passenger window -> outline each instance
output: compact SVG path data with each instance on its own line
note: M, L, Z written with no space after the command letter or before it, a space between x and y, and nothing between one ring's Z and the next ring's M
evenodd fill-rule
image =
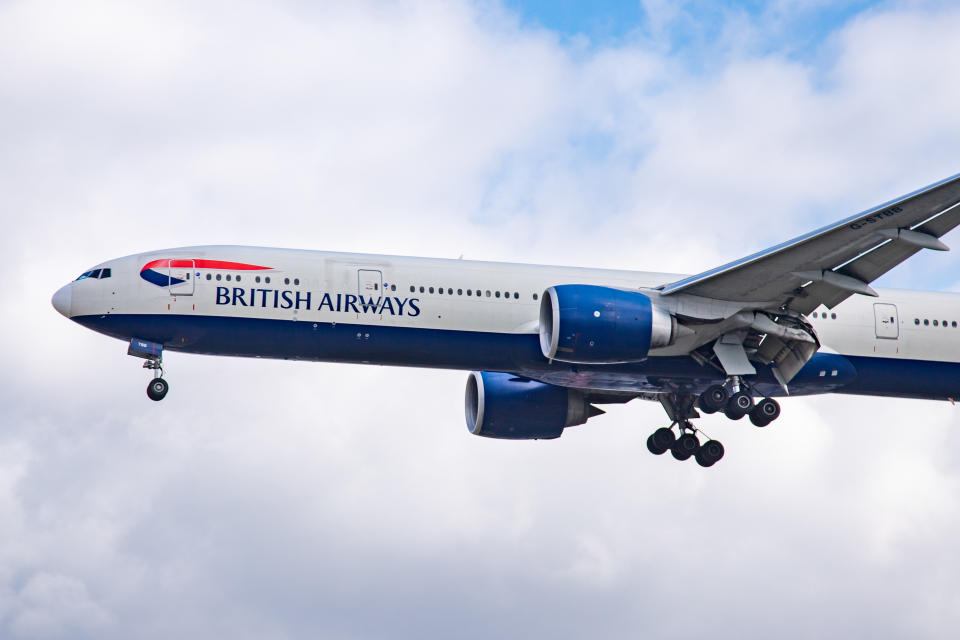
M920 323L920 322L919 318L915 318L915 325L919 325Z
M818 314L817 312L813 312L812 316L814 319L818 318Z
M212 279L212 274L208 273L206 275L206 280L208 280L208 281Z
M216 280L219 281L221 280L222 276L221 274L216 274Z
M266 277L265 278L265 283L269 284L271 282L271 278L268 276Z
M411 285L410 288L410 292L413 293L415 292L415 287Z
M929 321L928 319L924 319L923 324L924 322L924 326L929 326Z
M395 284L391 284L390 287L391 291L396 291L396 286Z
M429 293L432 294L434 293L434 287L429 287Z
M256 275L255 280L256 283L260 283L261 281L261 277Z
M230 275L232 274L227 274L226 277L226 281L231 281L232 276Z
M241 276L239 274L235 276L235 280L238 282L242 281L241 280Z
M487 298L488 297L491 297L491 292L490 290L486 290L485 294Z
M472 290L470 289L468 289L466 293L467 293L467 296L472 296Z
M439 287L438 290L438 292L441 296L444 292L444 291L443 287Z
M294 285L299 285L300 283L299 279L295 277L294 281ZM375 282L374 288L375 290L377 289L377 285Z
M538 299L538 295L537 293L533 293L533 300L537 300Z
M420 293L423 293L423 287L420 287Z
M500 290L495 292L495 297L498 298L502 297L501 296Z
M515 300L516 299L519 299L519 294L518 292L514 292L513 296Z
M461 296L463 295L463 291L462 289L458 289L456 294Z
M448 288L448 295L452 295L453 294L453 290L452 288Z
M933 321L933 326L938 326L938 322L935 318Z
M837 319L837 314L835 313L831 313L831 319Z
M290 279L288 278L284 278L284 283L285 285L289 285L290 283Z

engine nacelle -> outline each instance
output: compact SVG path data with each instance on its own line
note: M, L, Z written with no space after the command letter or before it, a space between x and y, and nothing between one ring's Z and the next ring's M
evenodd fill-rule
M642 293L590 285L560 285L548 288L543 295L540 310L539 334L542 353L548 359L581 364L609 364L643 361L652 348L668 346L676 340L678 329L676 319Z
M508 439L550 439L559 437L566 427L585 423L589 417L602 414L602 410L590 405L582 392L518 377L507 373L471 372L467 382L465 394L465 409L467 428L473 434L486 437Z

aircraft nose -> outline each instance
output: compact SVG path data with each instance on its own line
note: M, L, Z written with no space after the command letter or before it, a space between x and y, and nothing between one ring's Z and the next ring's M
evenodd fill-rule
M67 284L56 291L51 300L53 306L59 313L68 318L70 317L72 304L72 288L70 284Z

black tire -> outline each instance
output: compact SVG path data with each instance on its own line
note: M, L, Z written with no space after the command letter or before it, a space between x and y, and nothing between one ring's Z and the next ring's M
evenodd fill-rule
M655 444L665 452L673 446L677 438L674 432L668 428L659 428L651 436Z
M150 399L154 401L160 401L165 397L169 389L169 384L162 378L156 378L150 382L147 388L147 394Z
M700 446L695 455L695 458L698 464L703 467L710 467L721 459L724 454L724 446L718 441L714 440L710 440Z
M737 392L730 397L724 410L725 415L732 420L739 420L750 412L753 408L753 400L751 396L744 392Z
M712 414L716 412L704 399L704 395L700 395L697 400L697 408L704 414Z
M667 448L662 448L656 443L653 433L648 438L646 444L647 448L649 452L655 455L661 455L666 452Z
M681 461L685 460L694 455L695 455L700 446L696 435L691 433L685 433L679 437L671 448L671 452L674 458Z
M771 422L765 418L755 409L749 414L749 418L752 424L760 428L765 427Z
M720 385L712 385L706 389L700 397L700 401L701 405L707 413L713 413L724 410L727 404L729 398L726 389Z
M771 398L763 398L757 405L754 410L767 421L768 424L779 417L781 410L778 402Z

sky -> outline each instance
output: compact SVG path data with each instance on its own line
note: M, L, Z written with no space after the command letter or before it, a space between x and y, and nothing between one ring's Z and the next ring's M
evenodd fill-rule
M159 404L145 398L146 374L120 343L66 321L49 306L53 291L99 261L142 251L198 244L240 244L697 273L960 172L959 10L953 3L781 1L734 3L478 1L348 2L9 2L0 3L0 207L6 295L0 296L0 638L555 638L824 637L949 638L960 623L960 461L959 410L947 403L833 396L785 399L782 418L764 430L710 416L701 427L726 445L725 460L708 470L647 453L644 440L667 421L659 405L635 400L547 442L492 441L468 434L462 413L465 372L167 355L170 394ZM884 276L879 286L958 291L958 254L928 251Z

